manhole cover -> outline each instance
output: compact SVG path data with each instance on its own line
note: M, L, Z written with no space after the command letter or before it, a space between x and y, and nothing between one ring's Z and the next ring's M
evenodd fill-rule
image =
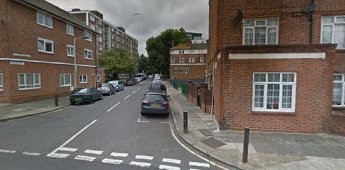
M220 147L227 144L225 144L225 143L216 139L212 137L204 140L202 140L203 143L210 147L214 149Z

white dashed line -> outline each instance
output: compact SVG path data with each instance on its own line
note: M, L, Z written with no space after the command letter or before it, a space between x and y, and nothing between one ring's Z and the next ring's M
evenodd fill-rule
M129 95L125 97L124 100L125 100L131 96L132 95Z
M41 154L40 153L28 152L24 152L21 154L31 156L40 156Z
M159 169L172 170L180 170L180 168L179 167L171 166L163 165L161 165L160 164Z
M3 153L15 153L17 151L12 150L8 150L0 149L0 152Z
M140 87L137 89L140 90L142 88Z
M124 161L122 160L110 159L106 158L102 160L102 163L113 164L120 164Z
M150 167L151 165L151 163L142 162L138 162L132 161L132 163L131 161L129 165L133 165L143 167Z
M79 155L77 156L73 159L80 160L87 161L91 162L95 160L97 158L95 157L86 156L82 155Z
M103 151L95 150L90 150L88 149L84 151L84 153L93 154L100 155L104 152Z
M201 167L205 167L209 168L210 166L211 165L207 163L193 162L189 162L189 166L196 166Z
M150 160L153 160L153 157L152 156L140 155L136 155L135 158L136 159Z
M128 153L120 153L114 152L110 154L111 156L116 157L127 157L128 155Z
M174 159L164 158L163 158L162 162L171 163L177 164L181 164L181 160Z
M138 91L136 90L131 93L134 94Z
M109 112L110 111L121 103L122 102L119 102L117 103L109 109L106 111Z
M151 121L143 121L139 120L141 119L141 114L140 117L138 119L138 123L147 123Z
M55 153L51 153L47 155L47 157L60 158L66 158L70 155L69 154Z
M78 150L79 149L74 148L62 147L58 149L61 151L63 151L74 152Z

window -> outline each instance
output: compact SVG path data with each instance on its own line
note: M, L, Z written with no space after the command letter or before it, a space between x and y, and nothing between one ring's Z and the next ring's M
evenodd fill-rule
M85 30L84 33L84 37L87 37L87 39L85 40L92 41L92 33L88 31Z
M200 57L200 62L203 63L204 61L204 57Z
M295 104L296 82L296 73L254 73L253 78L253 107L252 105L253 111L268 111L291 112L295 112Z
M174 67L174 73L178 73L179 72L179 68L178 67Z
M62 87L71 86L71 74L69 73L61 73L60 76L60 86Z
M333 106L345 106L345 97L344 93L345 83L345 74L336 74L334 75L333 86Z
M87 59L92 59L92 50L86 49L84 49L84 58Z
M45 26L49 28L53 28L53 19L50 15L37 11L37 24Z
M180 49L179 54L184 54L184 52L185 51L181 50Z
M171 63L175 63L175 57L171 57L170 60Z
M195 62L195 58L189 58L189 63L194 63Z
M37 89L39 89L41 86L40 73L22 73L18 74L18 82L19 90Z
M179 58L179 63L184 63L185 62L185 58Z
M68 24L67 22L66 27L66 33L73 36L74 34L74 28L72 24Z
M101 75L99 74L97 74L96 80L97 82L101 82Z
M274 44L278 44L278 20L276 19L264 19L262 20L246 20L244 21L243 32L243 44L246 45L257 45Z
M75 50L73 45L67 45L67 56L71 57L75 57Z
M337 49L345 49L345 16L325 16L321 18L322 29L321 34L321 43L332 43L337 44Z
M179 72L182 73L184 73L184 69L183 68L179 68Z
M0 91L3 91L4 82L3 73L0 73Z
M95 17L91 15L89 15L90 21L96 22L95 21Z
M95 24L90 23L89 25L92 30L95 31L96 29Z
M189 71L189 68L187 68L189 67L185 68L185 73L187 73L188 75Z
M104 42L103 41L102 37L98 37L98 41L100 42Z
M81 76L80 74L80 83L84 84L87 83L87 75L86 74L82 74Z
M50 53L54 53L54 42L51 40L40 38L38 38L38 50L39 52Z

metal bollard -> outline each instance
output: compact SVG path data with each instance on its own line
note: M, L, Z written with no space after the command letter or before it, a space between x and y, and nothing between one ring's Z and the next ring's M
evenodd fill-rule
M244 131L244 136L243 151L243 156L242 160L243 158L242 162L244 163L247 163L248 161L248 153L249 137L249 129L247 126Z
M56 108L58 105L58 95L55 95L54 98Z
M188 133L188 112L186 111L184 111L183 114L184 130L184 133Z

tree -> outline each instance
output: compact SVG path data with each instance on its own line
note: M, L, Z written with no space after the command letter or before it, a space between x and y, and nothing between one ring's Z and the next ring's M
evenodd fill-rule
M160 33L160 35L156 37L152 37L147 40L146 45L146 49L148 54L149 66L150 66L152 71L156 73L161 73L167 76L169 76L170 59L170 48L177 45L181 43L184 43L188 41L188 38L183 28L179 28L181 29L168 29Z
M143 54L141 54L139 59L138 70L139 72L143 72L143 71L148 74L152 73L151 72L149 65L149 61L148 57L147 57Z
M102 54L100 57L99 62L102 67L104 67L107 75L112 74L113 76L117 74L128 73L133 73L135 69L134 63L130 58L130 53L126 50L117 48L115 49L110 49L102 53Z

